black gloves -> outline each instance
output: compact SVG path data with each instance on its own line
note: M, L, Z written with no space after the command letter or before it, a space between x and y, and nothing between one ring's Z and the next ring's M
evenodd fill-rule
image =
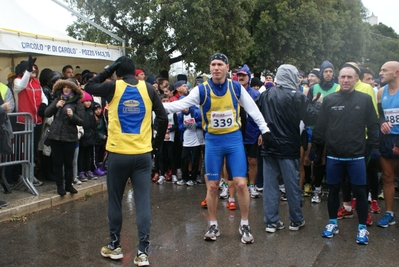
M378 148L372 148L370 152L370 156L372 160L379 160L379 159L381 155L381 154Z
M196 130L196 128L197 128L195 123L188 123L184 124L184 127L185 129Z
M271 132L269 131L263 134L262 135L263 144L265 147L269 147L272 146L274 140L273 139L271 135Z
M27 70L28 72L32 72L33 70L33 66L36 61L37 58L33 58L31 57L33 56L29 55L27 66Z
M366 158L370 157L370 159L374 160L378 160L381 154L380 155L379 148L374 147L371 145L370 144L366 144L366 150L365 154ZM396 144L395 145L396 147Z
M121 64L121 62L120 62L114 61L116 62L112 62L114 63L106 68L105 69L108 73L110 77L118 68Z

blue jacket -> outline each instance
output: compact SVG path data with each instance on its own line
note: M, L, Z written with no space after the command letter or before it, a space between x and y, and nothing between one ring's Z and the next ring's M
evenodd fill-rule
M180 136L180 140L183 141L183 134L186 129L184 127L184 123L183 121L184 115L191 114L191 118L192 116L194 118L197 125L197 128L202 128L202 120L201 113L199 108L195 106L191 106L189 109L188 113L180 112L178 115L178 128L181 133Z
M258 126L254 120L249 116L247 114L246 119L246 123L244 135L244 144L253 144L257 143L258 138L261 133ZM260 96L260 93L256 90L251 87L248 86L246 89L250 96L255 100ZM243 110L240 111L243 112Z

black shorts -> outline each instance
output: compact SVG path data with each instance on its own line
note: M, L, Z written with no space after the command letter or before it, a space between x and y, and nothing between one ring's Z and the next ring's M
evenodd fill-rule
M392 150L395 144L399 138L399 135L390 134L386 135L382 134L380 136L380 144L379 149L382 157L389 159L399 159L399 157L398 155L394 155Z
M245 144L244 146L247 157L253 158L257 158L258 156L258 149L262 148L256 143L257 144Z
M307 150L309 141L308 138L308 132L305 130L303 130L301 136L301 146L306 150Z

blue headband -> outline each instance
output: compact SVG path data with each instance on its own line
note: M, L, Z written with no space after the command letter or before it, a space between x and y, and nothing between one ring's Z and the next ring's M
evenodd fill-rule
M228 64L228 60L227 56L221 53L216 53L210 58L210 62L212 62L214 60L220 60L224 62L226 64Z

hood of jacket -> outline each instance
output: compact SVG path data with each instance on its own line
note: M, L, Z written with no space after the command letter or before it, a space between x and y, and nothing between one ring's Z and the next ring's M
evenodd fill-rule
M276 79L277 87L291 88L295 90L299 88L299 73L296 67L292 65L288 64L282 64L278 69L276 75Z
M83 92L80 88L74 81L74 79L69 78L71 79L62 80L58 80L54 85L52 90L55 97L57 98L61 96L63 87L67 85L68 86L69 86L78 98L81 99L84 97L84 93Z
M248 85L249 85L251 81L251 77L252 75L248 66L246 65L248 64L244 64L244 66L240 69L238 70L237 74L239 73L243 73L245 72L248 76L249 77L248 81Z

